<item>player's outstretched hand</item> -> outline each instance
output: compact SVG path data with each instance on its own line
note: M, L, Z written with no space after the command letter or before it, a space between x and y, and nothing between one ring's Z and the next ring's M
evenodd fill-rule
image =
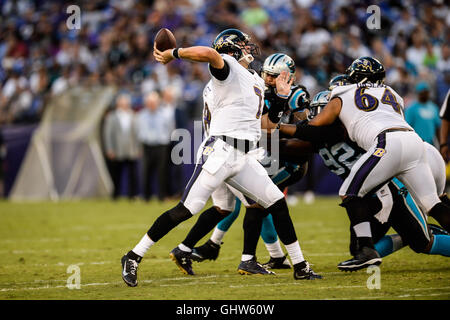
M174 49L170 49L163 51L161 51L156 48L156 46L155 44L153 48L154 50L153 55L157 61L163 64L166 64L173 60L174 58L172 54L172 50Z
M284 71L280 73L280 74L276 79L276 85L277 93L283 95L287 96L289 95L291 90L291 86L294 80L292 76L291 80L288 72Z

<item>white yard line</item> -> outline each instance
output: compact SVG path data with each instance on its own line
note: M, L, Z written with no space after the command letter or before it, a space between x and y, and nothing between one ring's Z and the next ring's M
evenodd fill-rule
M450 290L449 292L422 294L384 295L369 296L349 298L324 298L321 300L358 300L381 299L410 298L411 297L448 296L450 296ZM61 285L55 286L45 285L47 286L20 288L6 288L0 289L0 292L21 291L43 290L48 289L56 289L67 288L66 285ZM243 285L231 285L228 287L235 288L258 287L269 287L287 285L302 285L298 282L292 282L288 283L275 283L265 284ZM209 281L205 282L196 281L183 284L160 284L159 287L189 286L201 284L214 285L223 285L223 282ZM348 289L363 288L366 286L327 286L323 287L317 287L312 289L324 290L343 289ZM175 278L169 278L154 280L143 280L142 283L150 283L162 281L192 280L192 277L177 277ZM122 282L104 283L93 283L81 284L81 287L96 286L104 286L121 284ZM448 290L450 287L433 288L429 288L418 288L404 289L404 291L437 290ZM222 277L228 277L226 276L205 276L203 277L196 277L196 280L209 278ZM382 291L374 291L374 293L382 293ZM58 279L53 281L59 281Z

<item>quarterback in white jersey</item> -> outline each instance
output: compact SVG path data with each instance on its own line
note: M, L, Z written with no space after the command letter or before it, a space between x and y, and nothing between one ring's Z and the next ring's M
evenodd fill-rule
M211 113L210 133L199 148L196 166L178 205L160 215L135 247L122 257L122 278L126 284L133 287L137 285L137 267L145 253L159 240L180 223L190 218L202 209L213 192L225 183L229 184L271 212L275 223L279 228L278 233L290 256L294 267L294 279L309 279L312 272L307 261L303 258L284 195L272 181L264 168L251 153L256 147L261 134L261 116L264 98L264 83L261 78L247 69L253 60L253 55L258 53L257 46L251 43L248 35L236 29L227 29L219 34L213 42L212 48L200 46L184 48L178 48L161 51L154 46L154 56L158 62L166 64L175 59L183 59L195 62L207 62L212 77L211 84L213 104ZM187 262L192 249L180 245L173 249L170 255L182 272L193 275L192 266ZM286 80L287 76L280 76L280 94L288 95L291 83ZM269 119L274 123L278 123L280 111L276 110L269 114ZM214 211L215 207L209 208Z
M381 259L374 249L366 205L362 199L369 191L391 179L395 176L406 186L423 211L430 215L441 212L446 214L450 213L450 208L440 201L437 192L430 167L427 161L426 151L423 141L406 122L403 117L403 101L391 87L383 85L385 74L384 66L376 59L369 57L362 57L354 61L347 71L351 85L333 88L330 101L321 113L308 124L315 126L331 125L338 117L347 130L351 139L366 151L353 166L349 175L344 181L339 191L343 201L341 205L345 207L358 240L358 252L355 257L342 263L348 270L355 270L372 265L381 264Z
M258 142L261 136L261 117L264 100L264 90L265 86L264 81L256 72L250 72L246 69L242 67L236 59L226 54L221 54L222 58L229 64L230 72L226 80L221 81L213 77L208 85L211 89L212 93L211 99L212 104L208 107L211 114L211 119L209 131L211 136L218 136L225 135L232 138L249 140L255 143Z

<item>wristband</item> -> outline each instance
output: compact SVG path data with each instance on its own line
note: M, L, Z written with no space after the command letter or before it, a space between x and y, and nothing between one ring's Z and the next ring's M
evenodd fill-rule
M277 92L276 95L281 98L286 99L288 99L291 93L291 91L288 95L284 95Z
M180 59L178 52L178 50L181 48L174 48L172 51L172 56L177 59Z
M447 146L447 143L442 143L441 145L440 143L440 148L444 148L442 147Z

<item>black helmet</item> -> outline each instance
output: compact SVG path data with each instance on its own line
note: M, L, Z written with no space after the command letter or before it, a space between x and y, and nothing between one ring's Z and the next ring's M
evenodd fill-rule
M348 75L344 74L341 74L334 77L330 80L328 90L331 91L336 87L338 86L342 86L351 84L351 82Z
M259 49L257 45L250 42L250 36L237 29L226 29L217 36L213 42L212 46L217 52L222 53L232 53L234 58L239 61L243 57L243 53L242 51L246 45L247 46L250 47L250 53L253 57L259 54Z
M346 73L352 83L359 83L370 82L375 84L379 84L383 83L385 76L385 71L384 67L377 59L370 57L360 57L352 62L346 71Z

